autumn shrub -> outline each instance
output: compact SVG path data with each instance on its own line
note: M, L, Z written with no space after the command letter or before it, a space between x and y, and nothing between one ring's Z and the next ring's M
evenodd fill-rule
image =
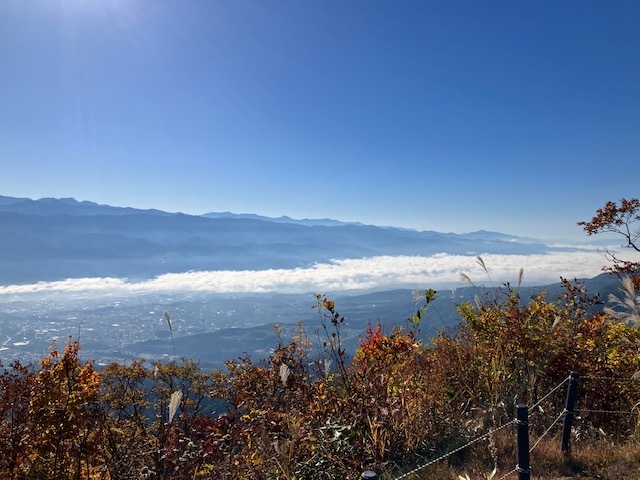
M578 410L583 428L588 427L604 430L609 436L613 435L619 439L624 439L633 434L638 441L638 414L633 409L640 398L640 330L610 319L604 315L597 315L581 323L575 337L575 346L571 353L576 370L582 374L580 386Z
M366 452L377 462L400 458L405 454L419 448L428 442L432 442L443 433L442 428L447 424L444 409L445 400L442 391L444 377L436 367L436 358L416 338L413 331L404 331L396 326L390 334L385 334L381 326L368 328L362 339L350 371L351 379L363 435L366 440Z
M568 284L568 293L560 300L551 303L541 292L524 303L516 291L506 286L503 297L474 306L466 302L457 307L463 321L454 331L442 333L433 339L438 366L447 378L446 392L460 407L459 418L476 419L476 424L498 425L513 417L516 403L534 405L557 385L567 378L570 371L576 371L585 377L581 390L584 401L593 405L592 409L619 410L623 408L629 410L638 399L638 383L631 380L640 367L638 330L612 320L603 314L589 312L592 301L576 284ZM584 419L601 428L621 431L620 419L606 414L589 414L585 411ZM563 405L565 389L559 389L547 402L546 409L539 412L537 425L549 425L557 411L548 409L548 405ZM625 432L629 433L631 425L627 423Z
M91 478L100 469L96 461L101 442L94 427L99 419L99 411L100 375L95 370L91 361L83 363L78 356L79 344L75 341L69 341L61 353L53 343L49 356L41 361L39 371L32 384L29 407L30 425L26 440L29 444L29 456L23 467L23 474L29 478L63 479L70 478Z
M212 428L213 436L209 438L211 455L204 470L207 474L217 478L274 478L335 478L334 473L340 470L340 462L326 463L332 454L331 446L337 431L331 432L331 441L327 441L327 430L331 429L340 405L344 406L344 401L330 385L331 379L325 376L323 362L310 359L311 343L299 325L296 336L289 344L279 343L269 358L254 362L248 355L226 363L226 369L216 373L215 396L226 400L227 408L222 421Z
M29 414L29 407L32 389L35 381L36 375L31 365L22 365L19 361L14 361L5 370L0 362L0 376L0 477L4 474L13 477L17 475L19 466L24 463L30 454L30 445L28 439L29 430L32 423Z
M204 462L201 451L206 439L203 433L206 429L204 410L214 406L210 397L213 374L202 371L197 363L191 360L184 359L167 363L155 362L148 369L143 361L134 361L127 365L110 363L102 373L103 381L102 401L105 413L103 427L105 464L113 478L192 478ZM172 400L176 403L174 416L169 418Z
M102 398L104 409L101 425L104 440L102 453L106 468L112 478L132 478L137 474L142 478L142 473L148 471L151 455L158 449L152 431L152 423L155 419L151 409L152 404L149 395L149 384L153 374L145 365L143 359L126 365L111 362L102 372Z

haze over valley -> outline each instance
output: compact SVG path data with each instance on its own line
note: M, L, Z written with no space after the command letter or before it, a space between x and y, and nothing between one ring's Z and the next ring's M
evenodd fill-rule
M525 272L523 285L531 287L558 283L559 276L587 278L596 276L604 260L595 247L583 244L557 246L504 233L482 231L460 234L382 227L324 219L298 220L214 212L200 216L116 207L71 199L27 199L0 196L0 219L4 233L0 238L0 351L3 359L17 358L35 361L45 355L52 340L64 342L68 336L81 339L85 353L100 362L140 357L163 358L174 356L164 312L172 317L177 355L199 359L212 367L245 351L262 357L275 343L272 323L285 324L285 334L292 334L294 322L301 321L312 331L318 328L317 312L311 310L317 294L326 294L337 300L340 312L348 318L347 332L351 350L355 349L357 338L369 322L402 325L416 308L411 292L415 287L440 289L437 311L423 327L425 336L458 320L451 306L475 295L459 279L463 271L481 285L517 281L521 266ZM481 255L490 271L490 279L476 260Z

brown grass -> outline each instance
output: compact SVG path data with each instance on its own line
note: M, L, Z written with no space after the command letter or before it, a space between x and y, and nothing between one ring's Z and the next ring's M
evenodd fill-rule
M559 436L544 439L531 454L532 480L566 480L574 478L584 480L640 480L640 444L634 443L623 445L615 445L605 441L588 440L576 443L573 447L571 458L568 462L561 451ZM463 454L455 455L422 470L418 476L412 476L410 480L459 480L459 476L469 475L470 480L486 479L493 468L493 462L487 443L465 450ZM517 461L516 456L515 437L509 432L499 432L495 441L499 450L498 469L493 479L497 480L515 468ZM383 480L397 478L403 472L396 472L382 476ZM506 478L513 480L518 478L517 473L513 473ZM416 467L421 463L416 461Z

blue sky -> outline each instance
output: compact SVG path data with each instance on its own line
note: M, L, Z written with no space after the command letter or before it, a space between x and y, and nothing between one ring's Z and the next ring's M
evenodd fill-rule
M318 217L441 231L465 232L484 229L540 238L585 238L576 222L590 218L605 201L640 195L640 1L370 1L330 0L292 1L0 0L0 195L32 197L70 197L102 203L196 213L215 211L247 212L273 216Z

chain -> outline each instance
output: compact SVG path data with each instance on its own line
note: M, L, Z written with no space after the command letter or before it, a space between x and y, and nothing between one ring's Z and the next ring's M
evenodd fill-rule
M634 413L630 410L598 410L582 409L577 411L577 413L594 413L615 414L620 414L622 415L626 414L630 414Z
M609 381L626 382L630 382L637 381L633 378L625 378L613 377L601 376L603 377L597 376L582 376L581 375L580 380L596 380Z

